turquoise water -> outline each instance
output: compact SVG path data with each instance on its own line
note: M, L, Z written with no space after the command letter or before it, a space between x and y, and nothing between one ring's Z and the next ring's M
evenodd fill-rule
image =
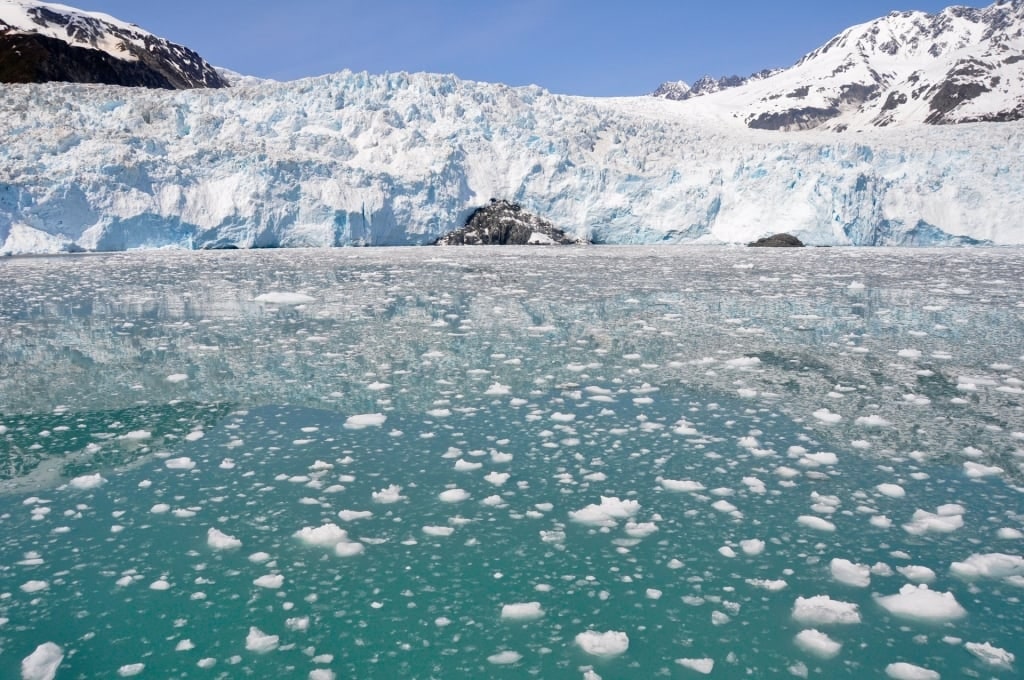
M0 677L18 677L23 661L45 642L60 647L56 677L590 678L711 677L886 677L1015 677L1020 670L1024 431L1024 254L1020 250L820 250L768 252L729 248L517 249L513 248L161 253L0 261L0 665ZM928 587L893 598L910 582Z

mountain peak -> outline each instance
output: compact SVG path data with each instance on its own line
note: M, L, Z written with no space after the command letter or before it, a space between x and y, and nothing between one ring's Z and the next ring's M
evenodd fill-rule
M96 83L175 89L206 87L226 87L227 83L214 68L192 50L154 35L138 27L102 13L85 11L64 5L33 0L0 0L0 82L41 82L58 81Z
M887 16L848 28L798 61L794 66L732 85L731 78L712 82L724 85L705 89L695 84L682 99L693 99L699 94L715 94L716 106L737 112L749 127L773 130L819 128L835 130L916 123L939 124L1016 120L1024 117L1024 0L1000 0L985 8L954 6L933 14L917 11L892 12Z

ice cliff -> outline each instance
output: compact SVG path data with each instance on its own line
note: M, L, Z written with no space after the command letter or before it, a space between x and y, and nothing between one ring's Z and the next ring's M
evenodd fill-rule
M0 253L173 248L427 244L464 224L469 215L492 198L514 201L571 234L600 243L748 242L775 232L789 232L808 244L923 245L984 242L1024 244L1024 124L1017 122L935 126L907 125L871 130L782 132L747 129L742 120L701 104L711 96L680 103L652 98L590 99L550 94L544 90L470 82L444 75L342 73L287 83L263 82L218 90L159 91L77 84L5 85L0 103Z

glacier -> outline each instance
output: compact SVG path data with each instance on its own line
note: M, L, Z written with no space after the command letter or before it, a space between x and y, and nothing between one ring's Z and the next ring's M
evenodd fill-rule
M893 245L1024 244L1024 161L1024 122L986 123L945 126L908 125L866 130L780 132L748 129L740 118L697 99L679 103L650 97L590 98L553 94L542 89L465 81L451 75L393 73L379 75L345 72L284 83L240 78L231 89L174 92L76 84L5 85L0 111L0 254L91 250L424 245L461 226L473 211L493 198L514 201L574 236L602 244L741 243L783 230L812 245Z

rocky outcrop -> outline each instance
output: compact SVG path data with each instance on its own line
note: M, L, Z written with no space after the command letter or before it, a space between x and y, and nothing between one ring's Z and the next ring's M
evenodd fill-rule
M435 242L435 245L571 245L584 243L587 241L569 235L546 220L523 210L520 205L504 200L492 199L489 205L477 209L469 217L464 227L443 236Z
M168 89L213 88L228 87L227 80L192 50L105 15L77 10L64 6L26 0L0 0L0 6L5 6L4 20L0 20L0 82L19 83L68 82Z
M782 233L762 238L748 244L749 247L804 247L805 244L796 237L785 233Z

